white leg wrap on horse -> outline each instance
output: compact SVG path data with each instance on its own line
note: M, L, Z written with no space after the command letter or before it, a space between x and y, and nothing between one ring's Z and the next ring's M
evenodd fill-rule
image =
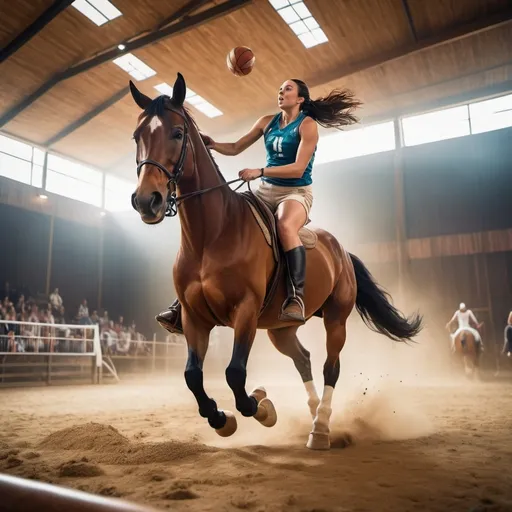
M331 407L334 388L331 386L324 386L324 391L313 422L313 429L309 436L307 447L311 449L326 450L330 448L329 434L330 432L329 424L332 411L332 407Z
M315 419L316 415L317 409L320 403L320 399L317 392L313 381L309 381L304 383L305 388L308 396L308 402L307 402L312 418Z

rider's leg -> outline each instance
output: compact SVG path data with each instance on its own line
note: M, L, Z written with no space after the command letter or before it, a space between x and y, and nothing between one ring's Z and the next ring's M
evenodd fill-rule
M450 334L450 338L451 342L450 345L450 349L452 353L455 352L455 341L459 332L459 329L452 334Z
M480 350L482 351L484 350L484 346L482 337L480 333L477 329L473 328L470 328L475 338L475 342L476 342Z
M283 249L285 253L287 266L287 297L281 310L280 319L284 320L305 322L304 297L304 287L306 267L306 253L298 234L299 230L304 226L307 220L307 213L304 205L298 201L293 199L291 200L286 200L279 204L276 214L278 235Z
M181 315L181 305L177 298L167 310L160 312L155 318L163 328L172 333L183 334L183 331Z

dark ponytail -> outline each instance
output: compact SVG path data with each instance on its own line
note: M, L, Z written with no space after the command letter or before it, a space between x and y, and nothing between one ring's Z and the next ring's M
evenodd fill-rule
M303 81L296 79L291 79L298 85L298 95L306 100L301 105L302 111L313 119L320 125L325 128L335 128L340 129L346 126L357 123L360 120L352 113L363 104L360 101L354 98L354 94L350 91L345 89L333 89L327 96L312 100L307 86Z

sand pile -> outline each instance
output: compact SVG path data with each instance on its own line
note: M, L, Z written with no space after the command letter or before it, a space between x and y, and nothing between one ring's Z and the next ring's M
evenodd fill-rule
M130 443L128 439L112 426L92 422L86 424L76 425L57 431L43 439L39 446L43 448L51 449L78 450L91 450L101 452L116 451L121 448L128 447Z
M92 451L97 452L94 458L99 462L109 464L143 464L169 462L176 461L201 454L217 452L219 449L195 442L173 441L158 443L132 443L116 429L111 426L92 422L87 424L75 425L55 432L46 437L39 445L42 449L61 450Z
M175 441L169 441L160 443L141 443L133 444L129 447L103 454L98 458L102 463L113 464L139 464L162 463L178 461L201 454L219 452L219 449L198 443Z
M70 461L61 465L59 469L59 477L92 477L104 475L105 473L100 467L95 464L83 461Z

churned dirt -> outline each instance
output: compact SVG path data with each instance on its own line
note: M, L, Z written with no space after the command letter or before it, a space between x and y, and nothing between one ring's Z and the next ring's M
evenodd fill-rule
M184 511L289 511L293 512L390 511L512 511L512 381L504 378L472 383L462 376L442 376L410 361L424 361L426 355L413 347L394 348L385 341L382 352L374 352L371 344L347 354L333 404L331 452L312 452L304 448L311 425L304 391L291 363L281 356L249 368L250 384L264 384L280 415L276 426L270 429L237 414L238 430L230 439L219 438L198 415L194 400L186 388L181 371L162 379L100 386L82 386L0 390L0 471L7 473L151 505L158 509ZM222 376L205 367L205 384L222 408L234 410L232 395ZM321 368L321 360L313 353L315 366ZM260 354L274 354L267 345ZM346 447L347 433L353 443ZM221 353L219 368L225 364Z

